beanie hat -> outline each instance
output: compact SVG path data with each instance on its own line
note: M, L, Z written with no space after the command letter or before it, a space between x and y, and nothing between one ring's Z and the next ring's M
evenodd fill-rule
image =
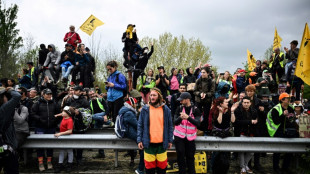
M134 97L129 97L127 101L125 102L132 106L135 104L137 104L137 99L133 98Z
M75 111L73 107L65 106L63 110L64 111L71 117L75 115Z

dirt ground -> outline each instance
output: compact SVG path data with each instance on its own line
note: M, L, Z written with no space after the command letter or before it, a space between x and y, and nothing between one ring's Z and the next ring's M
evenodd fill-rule
M139 161L139 156L136 157L135 162L135 167L130 167L129 165L130 161L130 157L123 157L127 152L119 152L119 164L117 168L114 167L114 150L105 150L106 158L98 158L98 150L84 150L83 156L84 158L83 160L84 162L82 166L78 166L74 163L73 171L70 173L90 173L94 174L101 173L109 173L130 174L134 174L134 170L137 168ZM47 170L43 172L39 172L37 166L36 153L34 152L28 161L28 164L26 165L22 162L20 162L20 173L53 173L53 170ZM272 154L267 154L267 157L261 157L261 165L263 166L264 170L261 172L254 171L254 173L259 174L273 174L272 165ZM229 174L236 174L240 173L240 170L237 159L232 159L230 165ZM58 163L58 153L56 149L54 152L54 157L53 162L54 166ZM210 162L208 159L208 165ZM210 173L209 169L207 173ZM298 173L297 171L292 173ZM294 162L293 163L294 166Z

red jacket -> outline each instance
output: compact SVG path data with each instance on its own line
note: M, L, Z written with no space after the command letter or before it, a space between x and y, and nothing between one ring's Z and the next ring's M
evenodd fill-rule
M67 43L72 45L73 47L77 47L77 43L81 43L81 39L78 33L74 32L70 32L66 33L66 34L64 38L64 42L68 42ZM77 41L79 42L75 43L76 39ZM67 39L70 38L69 40Z

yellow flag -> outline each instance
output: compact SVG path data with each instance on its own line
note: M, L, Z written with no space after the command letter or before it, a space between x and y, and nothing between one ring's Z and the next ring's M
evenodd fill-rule
M93 34L92 33L96 28L97 27L103 25L104 23L94 16L92 14L80 27L80 29L89 35Z
M256 66L256 60L250 51L247 49L247 57L248 69L249 71L253 71Z
M278 48L276 47L280 48L281 47L281 43L282 39L278 34L277 30L275 27L275 32L273 46L273 50L275 50L275 48Z
M310 85L310 34L307 22L305 25L305 27L300 48L296 65L295 74L297 76L301 78L306 84Z

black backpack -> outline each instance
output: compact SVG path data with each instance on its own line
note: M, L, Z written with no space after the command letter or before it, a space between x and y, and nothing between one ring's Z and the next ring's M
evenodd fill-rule
M123 90L123 97L126 97L128 94L129 88L127 79L124 75L125 79L126 87L126 90ZM119 84L120 83L119 80L119 75L122 73L120 73L116 75L116 80Z

